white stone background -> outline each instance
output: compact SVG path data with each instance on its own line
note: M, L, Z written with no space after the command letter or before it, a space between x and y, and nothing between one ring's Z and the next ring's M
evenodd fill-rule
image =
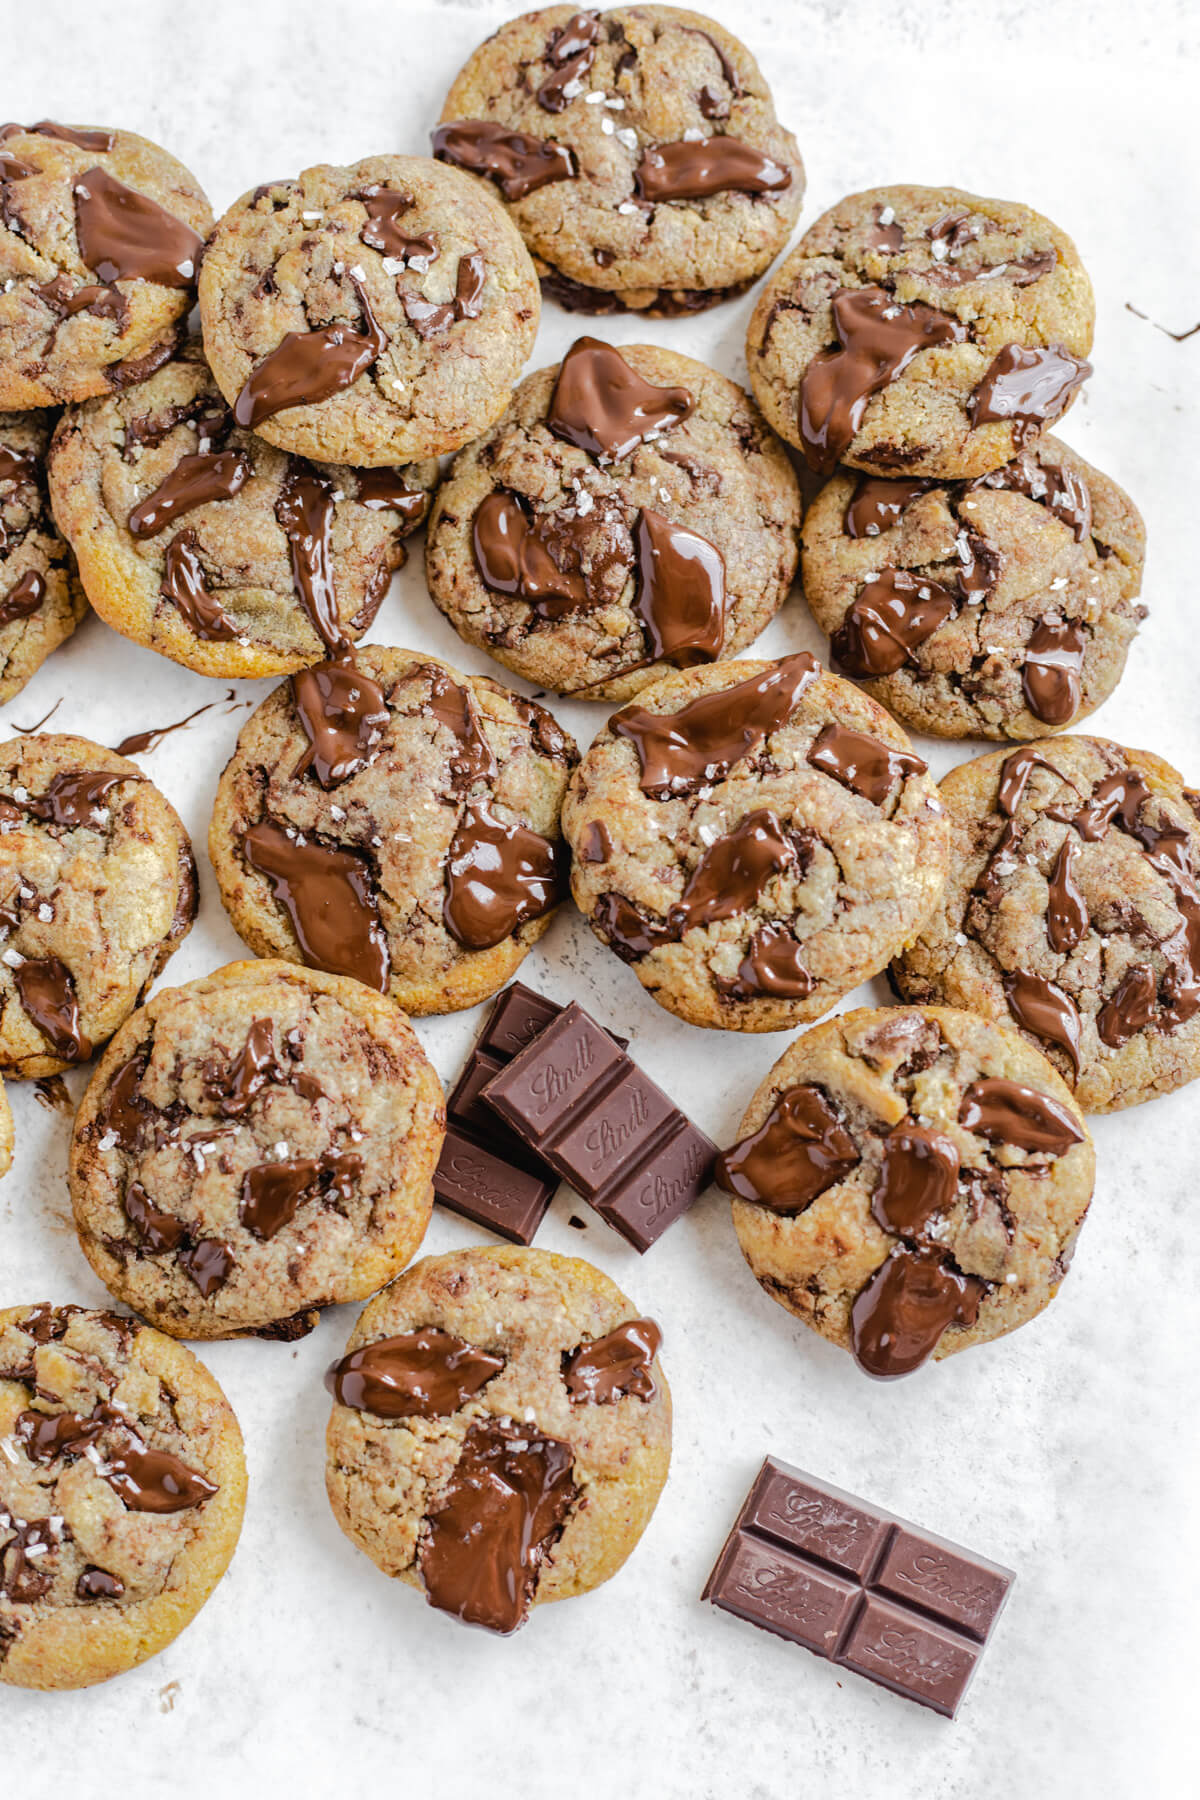
M119 1800L381 1791L398 1800L647 1796L696 1800L949 1800L953 1796L1172 1796L1196 1793L1198 1447L1193 1386L1198 1316L1196 1088L1096 1123L1099 1187L1070 1278L1048 1314L1010 1338L892 1384L875 1384L761 1294L741 1261L723 1199L711 1194L642 1260L564 1190L539 1233L540 1246L591 1257L665 1326L664 1361L676 1398L675 1466L655 1518L624 1572L593 1596L539 1611L511 1641L466 1630L383 1578L336 1528L323 1491L324 1367L345 1343L354 1311L340 1308L299 1346L237 1342L205 1350L243 1422L251 1479L244 1537L231 1570L192 1628L147 1666L85 1694L41 1695L0 1688L0 1794L34 1800L68 1791ZM1066 439L1128 487L1149 523L1148 619L1122 685L1088 728L1158 752L1200 781L1195 558L1198 335L1180 344L1127 308L1180 333L1200 320L1195 117L1199 12L1188 0L999 0L992 8L937 0L709 0L762 61L809 168L803 228L846 191L897 180L944 184L1030 201L1073 233L1097 287L1096 375L1064 426ZM257 182L378 152L422 152L451 77L477 43L516 7L484 1L205 0L201 5L11 0L1 11L0 116L123 124L165 144L194 169L219 211ZM702 1584L764 1451L779 1454L1016 1568L1019 1580L958 1721L951 1724L700 1604ZM751 1092L787 1039L705 1035L667 1017L568 910L525 964L525 978L632 1035L637 1057L715 1138L727 1141ZM62 696L51 726L115 744L127 731L170 721L225 689L131 646L93 617L6 710L4 723L34 721ZM17 1162L0 1189L0 1303L104 1300L73 1238L65 1182L68 1121L42 1110L29 1087L12 1089ZM201 920L166 972L177 983L240 955L203 852L213 788L245 714L215 709L141 760L183 814L201 859ZM547 305L532 367L557 358L580 329L674 346L741 378L750 297L688 322L578 321ZM373 636L503 675L457 640L426 598L419 547L381 610ZM442 1078L453 1080L480 1015L418 1022ZM761 642L763 650L826 649L797 593ZM435 1252L477 1241L477 1232L438 1209L425 1248ZM555 708L585 744L604 714L579 704ZM923 746L938 771L986 746ZM239 697L258 702L268 685L240 683Z

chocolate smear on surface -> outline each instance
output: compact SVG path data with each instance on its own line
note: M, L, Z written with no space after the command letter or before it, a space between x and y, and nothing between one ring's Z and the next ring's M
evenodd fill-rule
M349 975L380 992L387 992L390 959L369 866L362 857L345 850L332 849L290 834L268 820L249 828L241 843L247 865L266 877L274 895L287 913L304 963L331 973Z
M352 1351L330 1367L325 1376L325 1386L339 1404L389 1419L445 1417L458 1411L506 1366L504 1358L484 1352L442 1328L430 1326L404 1334L383 1338Z
M901 306L884 288L872 287L857 290L842 289L832 297L833 324L841 347L821 352L810 363L801 382L799 401L800 432L805 458L816 472L830 474L848 448L861 425L868 401L898 378L920 351L965 339L965 329L957 320L921 302Z
M821 1090L811 1085L798 1085L782 1094L761 1126L718 1157L714 1173L717 1184L736 1197L786 1215L801 1213L829 1188L842 1181L861 1161L857 1146Z
M115 749L116 754L127 756L146 753L155 749L165 736L185 728L194 719L216 706L218 702L209 702L200 706L181 719L162 727L146 729L123 738ZM234 689L229 688L226 698L227 703L233 701L235 696Z

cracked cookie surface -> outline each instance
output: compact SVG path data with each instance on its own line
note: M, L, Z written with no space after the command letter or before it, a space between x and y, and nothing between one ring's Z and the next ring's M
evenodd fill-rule
M717 1164L720 1183L731 1193L734 1224L744 1256L766 1293L823 1336L854 1352L869 1373L888 1377L1002 1335L1033 1318L1053 1298L1070 1262L1094 1183L1095 1151L1069 1090L1042 1056L1012 1030L951 1008L902 1007L852 1010L807 1032L785 1051L756 1092L741 1122L738 1141Z
M757 637L786 598L795 572L800 505L798 486L785 452L744 390L699 362L653 346L603 346L585 337L565 362L526 378L498 426L459 455L435 505L425 548L429 593L461 635L537 686L583 698L626 700L670 666L734 655ZM623 415L613 456L598 442L568 441L582 435L562 396L561 369L584 368L606 411ZM651 388L670 391L673 411L630 424L615 391L630 370Z
M417 1014L450 1011L475 1004L504 985L546 927L568 884L558 815L577 749L548 712L483 677L468 677L439 662L404 650L370 646L351 664L326 663L278 688L247 721L219 787L208 844L224 903L239 934L259 955L275 955L355 976Z
M608 721L572 778L562 824L573 851L573 897L598 936L624 959L659 1003L693 1024L740 1030L774 1030L818 1018L915 935L937 898L945 872L948 831L936 787L899 726L870 697L800 653L775 662L737 661L667 675Z
M55 1074L90 1057L129 1015L192 925L197 905L196 869L190 842L176 811L135 763L81 737L47 733L12 739L0 747L0 1070L7 1076L25 1079Z
M163 990L125 1024L98 1067L76 1118L70 1165L71 1196L83 1251L112 1293L172 1336L208 1338L251 1334L290 1340L312 1329L321 1306L364 1299L405 1266L421 1242L432 1206L431 1180L445 1130L441 1086L403 1014L386 999L344 979L269 961L236 963L179 989Z
M370 627L394 570L406 559L402 540L423 518L438 472L435 460L392 469L358 470L288 455L235 424L196 341L136 389L70 409L59 425L49 459L55 515L78 555L81 577L97 611L120 633L204 674L234 678L278 675L322 658L332 637L355 641Z
M1105 1112L1137 1104L1185 1084L1200 1072L1200 798L1167 763L1152 754L1083 736L1045 739L1026 749L994 753L956 767L940 785L950 824L950 868L943 895L920 934L893 966L893 976L906 999L954 1004L1017 1027L1053 1062L1085 1111Z
M336 1398L327 1433L327 1489L337 1523L384 1572L424 1591L430 1602L476 1624L507 1633L523 1623L530 1606L580 1595L610 1578L625 1562L648 1523L666 1479L671 1447L671 1398L656 1355L660 1335L607 1276L582 1260L528 1249L479 1247L422 1260L368 1305L328 1380Z
M81 1307L40 1305L0 1311L0 1586L0 1682L28 1688L78 1688L121 1674L164 1648L192 1621L226 1570L240 1534L246 1489L241 1432L219 1384L188 1349L133 1319Z
M540 305L536 277L518 233L494 197L459 171L421 158L379 156L342 168L319 164L294 180L270 183L241 197L218 222L205 254L199 290L205 349L218 383L240 422L282 449L319 460L370 467L407 462L455 450L489 426L502 413L535 337Z
M749 50L723 26L699 13L653 5L576 12L564 5L528 13L501 26L473 55L450 88L434 138L435 153L475 171L498 187L533 256L547 293L572 310L603 312L628 309L668 315L698 310L748 287L784 246L801 209L805 174L795 139L777 120L770 90Z
M5 125L0 136L0 407L30 408L79 401L138 383L171 355L194 294L196 266L213 218L207 199L191 173L165 150L131 132L41 122L36 126Z
M909 725L938 736L1029 739L1069 726L1097 708L1114 690L1145 609L1137 604L1145 549L1145 528L1135 505L1116 484L1048 435L1001 468L969 484L894 480L839 472L809 508L804 530L804 592L817 623L831 636L836 663Z
M67 545L50 511L45 460L55 415L48 411L35 409L25 412L0 412L0 705L17 695L53 650L73 633L88 608Z
M1022 204L982 198L953 188L895 186L850 195L816 222L763 288L748 330L746 347L751 383L767 420L821 472L829 474L839 461L870 473L948 478L978 477L1008 462L1065 412L1088 374L1094 317L1092 287L1071 240L1060 228Z

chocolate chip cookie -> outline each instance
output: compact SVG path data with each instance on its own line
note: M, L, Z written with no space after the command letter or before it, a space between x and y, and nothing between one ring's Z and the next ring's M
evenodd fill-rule
M17 695L53 650L73 633L88 607L77 577L71 554L51 513L47 487L45 458L55 415L47 410L0 413L0 705Z
M435 459L399 468L351 469L286 454L234 422L196 342L138 388L70 410L59 425L50 454L50 480L56 518L76 551L84 584L98 612L122 634L206 675L230 677L277 675L316 661L369 629L395 569L405 561L402 540L425 516L438 471Z
M238 932L257 954L278 956L359 979L418 1015L471 1007L509 980L567 892L567 869L558 816L577 748L548 712L484 678L464 676L446 665L398 648L368 647L355 660L334 660L291 677L248 720L220 783L208 845L225 905Z
M98 1066L75 1121L70 1164L70 1188L81 1245L92 1266L114 1295L172 1336L207 1338L250 1335L291 1340L313 1329L322 1306L364 1299L405 1266L423 1237L432 1207L431 1181L445 1132L441 1085L403 1014L387 1000L350 980L266 961L234 963L182 988L162 991L127 1021Z
M733 383L694 360L648 346L613 347L587 337L578 340L562 363L526 378L500 424L460 454L440 494L426 542L429 592L460 634L536 685L581 698L626 700L669 666L687 667L739 652L761 632L787 596L795 570L800 498L791 462L747 395Z
M573 852L572 890L597 936L627 962L658 1003L693 1024L737 1030L775 1030L819 1017L913 937L937 900L945 874L949 830L935 785L901 729L878 704L801 652L773 662L737 661L667 675L610 719L571 780L562 825Z
M77 1306L44 1304L0 1310L0 1683L35 1689L80 1688L117 1676L165 1648L192 1621L223 1575L237 1545L245 1503L246 1473L238 1421L216 1380L188 1349L133 1319Z
M432 141L435 155L481 176L502 195L535 260L545 291L571 310L610 312L629 309L664 315L693 312L746 289L785 244L803 203L804 171L795 140L777 121L770 91L747 48L720 24L698 13L656 5L577 11L564 5L525 14L503 25L472 56L452 86Z
M1136 603L1141 583L1146 531L1135 505L1117 485L1052 437L1044 437L999 469L974 481L949 483L837 473L812 503L804 528L804 591L817 622L830 634L836 662L907 723L936 736L1028 739L1064 728L1096 709L1115 688L1145 609Z
M371 467L399 464L457 449L492 424L503 411L534 341L540 308L536 276L517 231L489 191L454 169L420 158L379 155L344 169L320 164L293 180L268 183L241 197L218 222L205 254L199 289L205 351L238 425L286 451L319 460Z
M746 348L752 386L768 421L824 475L841 462L869 473L955 479L981 476L1009 462L1067 410L1089 373L1094 314L1091 284L1071 240L1057 226L1022 204L981 198L956 189L895 186L850 195L817 221L764 287L749 327Z
M82 737L46 734L21 736L0 745L0 1073L22 1079L51 1075L90 1058L127 1018L192 926L197 904L196 871L190 841L174 808L133 762Z
M48 120L29 126L10 124L0 127L0 408L25 409L78 401L131 386L144 379L172 354L180 326L193 302L197 265L213 219L208 201L192 174L169 153L132 132L61 124Z
M582 1260L526 1249L482 1247L424 1259L370 1303L326 1380L335 1400L327 1436L327 1490L341 1529L387 1574L423 1591L429 1603L467 1623L507 1635L525 1623L531 1606L585 1593L615 1575L642 1536L666 1480L671 1446L671 1399L657 1359L661 1334L601 1272Z
M822 1335L852 1352L866 1373L884 1378L906 1375L923 1363L1003 1335L1030 1320L1051 1301L1067 1270L1094 1185L1095 1153L1077 1105L1046 1059L1013 1030L948 1007L851 1010L803 1035L783 1053L755 1094L742 1120L738 1141L717 1160L717 1180L732 1196L733 1221L747 1262L766 1293Z
M940 786L950 825L950 871L940 903L894 967L895 980L906 999L957 1004L1020 1028L1072 1086L1084 1111L1106 1112L1141 1103L1200 1075L1200 796L1184 787L1182 777L1158 757L1097 738L1064 736L1008 753L996 752L953 769Z

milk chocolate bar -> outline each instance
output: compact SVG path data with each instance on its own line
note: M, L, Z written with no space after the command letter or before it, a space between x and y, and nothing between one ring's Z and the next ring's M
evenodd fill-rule
M761 1469L702 1595L716 1606L950 1718L955 1716L1013 1582L1014 1573L769 1456Z
M483 1099L527 1146L564 1179L640 1252L644 1252L707 1187L717 1150L586 1012L573 1002L482 1088Z

